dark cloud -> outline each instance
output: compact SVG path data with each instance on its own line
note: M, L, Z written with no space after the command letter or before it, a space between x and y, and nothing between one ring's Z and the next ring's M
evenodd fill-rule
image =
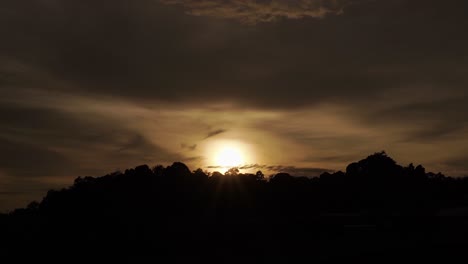
M215 130L208 133L204 139L207 139L218 135L224 133L228 131L224 129L217 129L219 130Z
M110 153L107 159L113 162L125 160L133 160L133 162L137 162L151 164L155 162L163 163L169 163L173 161L181 160L182 156L168 151L154 144L144 137L138 134L135 134L131 132L126 132L129 133L125 136L129 138L129 141L124 143L122 147L116 152ZM118 146L118 142L116 139L112 140L116 140L108 145L110 146Z
M295 176L308 176L310 177L314 176L318 176L323 173L326 172L333 172L333 170L326 169L322 168L316 168L298 167L292 166L272 165L248 165L244 168L245 167L239 167L242 169L263 169L280 173L288 173Z
M459 155L461 156L451 158L444 162L445 165L449 167L456 168L465 172L468 177L468 154L463 154L465 155Z
M468 20L462 10L466 10L466 2L453 0L443 5L436 1L367 1L363 4L350 6L343 15L326 17L320 20L298 20L247 27L223 21L214 22L211 18L185 16L171 5L162 5L154 1L115 1L109 6L100 1L70 1L33 1L27 8L16 1L2 1L0 9L5 10L0 27L3 37L0 47L0 55L22 63L38 76L19 72L9 78L29 79L44 77L67 81L65 85L47 85L48 89L71 90L96 95L109 94L137 100L159 100L184 104L195 104L210 102L231 102L252 107L283 108L304 107L325 102L335 102L360 106L384 93L403 87L410 90L430 85L436 90L463 90L467 83L466 64L468 39L464 33ZM291 8L302 10L293 4Z
M33 176L37 177L66 176L74 177L80 174L106 173L105 169L110 170L123 166L133 166L145 162L151 163L156 162L170 162L182 159L180 155L170 152L156 145L135 131L130 130L124 126L92 116L75 115L51 109L13 107L13 106L0 106L0 116L3 122L0 123L0 144L4 151L0 151L0 168L8 174L20 177Z
M239 166L238 169L243 170L265 170L272 173L288 173L295 176L306 176L311 177L318 176L325 172L333 172L333 170L326 169L322 168L317 168L297 167L293 166L271 165L249 164L247 165ZM226 167L222 166L207 166L208 169L226 169Z
M307 157L301 161L305 162L324 162L343 163L350 163L354 161L359 160L360 156L355 154L353 155L338 155L326 156L328 155L320 156L316 155L308 157Z
M338 14L342 13L344 7L352 2L351 0L263 0L259 1L213 0L159 0L163 3L171 5L176 4L184 6L189 14L197 16L204 16L224 18L235 19L247 24L255 24L259 22L269 22L274 21L280 18L297 19L308 17L321 18L329 14Z
M203 158L203 156L193 156L195 157L191 157L183 158L181 161L189 163L190 162L198 162L202 160Z
M58 152L32 144L25 143L6 140L0 138L0 145L2 146L2 150L0 154L0 167L6 174L25 177L40 177L61 176L65 176L70 173L69 169L75 167L71 160Z
M433 142L441 140L454 139L458 137L464 137L464 132L468 127L468 119L465 117L468 112L468 99L465 95L454 98L447 99L441 98L434 98L424 102L414 102L391 107L359 115L367 124L371 123L377 126L387 126L402 127L408 129L401 140L404 142Z
M187 149L185 150L193 151L197 149L197 144L189 145L191 144L182 143L181 146L182 149Z

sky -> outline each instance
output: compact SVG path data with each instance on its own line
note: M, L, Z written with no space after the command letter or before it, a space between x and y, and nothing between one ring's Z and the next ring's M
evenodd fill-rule
M428 170L454 176L468 175L468 36L468 2L464 0L216 0L31 0L27 1L1 0L0 6L0 211L26 205L33 200L40 200L49 189L69 186L77 176L98 176L143 164L153 165L182 161L192 169L221 170L217 154L227 146L241 153L242 167L272 173L283 171L298 175L315 176L324 171L345 170L346 165L383 149L400 164L423 164Z

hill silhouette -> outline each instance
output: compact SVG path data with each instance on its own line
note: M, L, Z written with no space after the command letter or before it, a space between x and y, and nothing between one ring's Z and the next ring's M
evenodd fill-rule
M271 263L312 262L318 263L356 261L363 263L392 263L396 261L439 262L445 263L464 257L463 250L468 244L468 179L447 177L440 173L427 173L421 165L400 166L383 151L347 166L346 172L325 173L315 178L295 177L285 173L279 173L267 179L261 171L254 174L244 174L234 167L223 174L218 172L208 173L200 169L192 171L183 163L177 162L168 167L158 166L151 168L145 165L100 177L78 177L70 188L49 191L41 202L33 202L26 208L18 209L7 215L0 215L0 258L7 263L39 262L54 263L147 263L152 262L173 263Z

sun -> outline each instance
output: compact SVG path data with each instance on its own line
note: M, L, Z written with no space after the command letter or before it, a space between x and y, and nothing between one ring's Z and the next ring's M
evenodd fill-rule
M255 157L253 149L251 144L245 141L236 139L216 139L208 142L202 146L204 148L206 157L206 166L213 171L217 171L223 173L228 170L234 167L241 168L245 165L251 164Z
M234 146L224 146L220 148L220 149L216 154L215 159L216 165L227 168L236 167L241 166L244 162L244 156L239 148L237 148Z

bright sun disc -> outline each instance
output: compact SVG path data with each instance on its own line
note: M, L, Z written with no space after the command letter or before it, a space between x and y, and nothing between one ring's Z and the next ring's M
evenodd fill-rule
M216 158L216 162L218 166L227 167L234 167L239 166L244 162L243 157L243 156L240 150L234 147L230 146L225 146L217 153Z

